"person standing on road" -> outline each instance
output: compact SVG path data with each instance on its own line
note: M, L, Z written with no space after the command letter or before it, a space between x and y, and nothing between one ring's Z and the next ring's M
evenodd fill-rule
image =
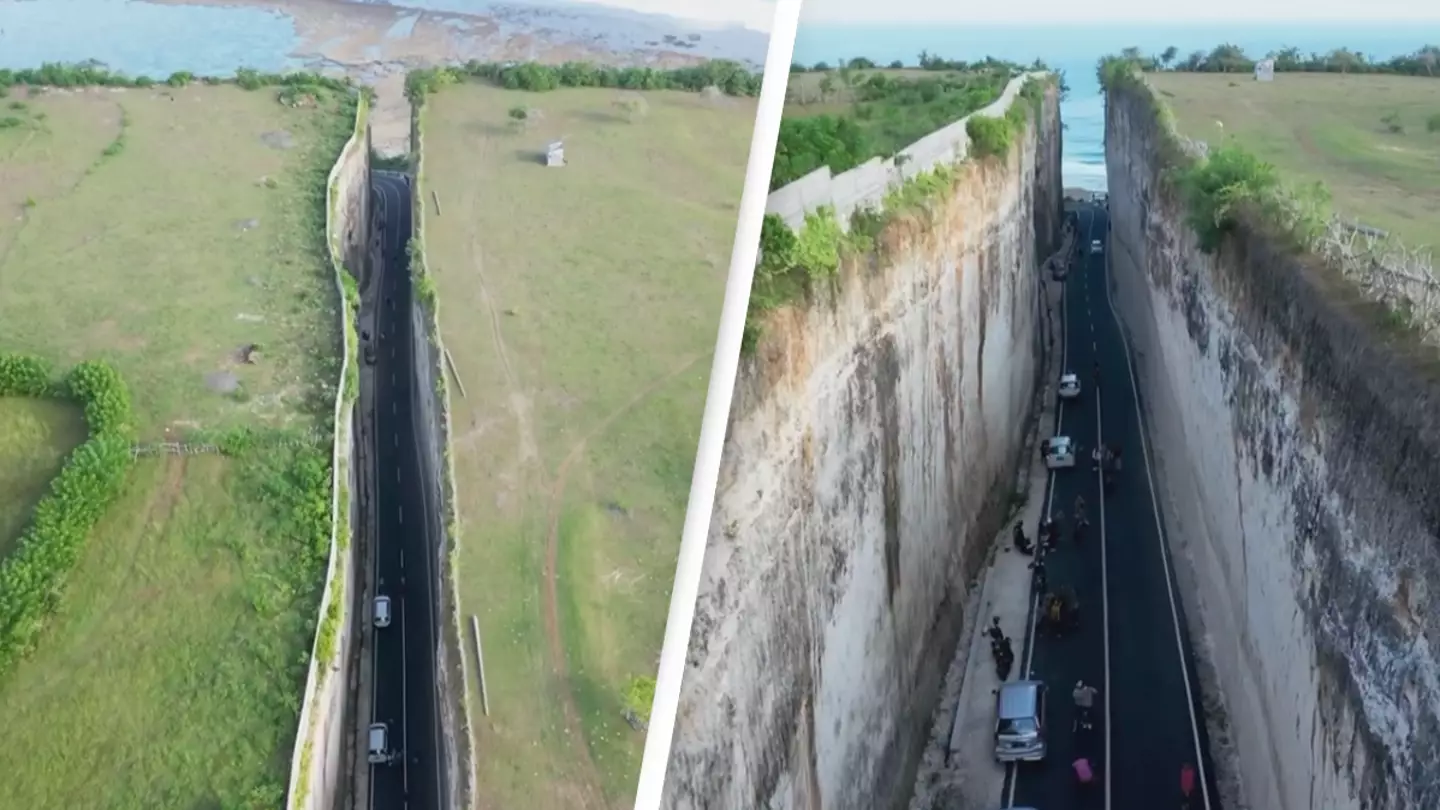
M1081 680L1077 682L1072 694L1073 701L1077 710L1078 718L1081 725L1090 725L1090 716L1098 690Z

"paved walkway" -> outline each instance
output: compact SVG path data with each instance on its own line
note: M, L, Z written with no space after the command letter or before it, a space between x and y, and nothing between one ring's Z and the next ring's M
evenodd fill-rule
M918 773L910 810L992 810L1000 806L1006 769L994 760L994 698L1000 683L985 632L993 617L999 617L1003 631L1011 638L1017 657L1009 678L1020 678L1030 616L1031 586L1030 556L1017 553L1011 540L1014 524L1022 522L1026 535L1034 541L1042 514L1049 512L1049 474L1038 454L1038 439L1053 435L1057 417L1058 399L1055 388L1064 361L1063 328L1064 285L1053 281L1047 269L1042 291L1049 312L1042 324L1042 357L1040 415L1035 424L1036 435L1026 440L1017 488L1028 495L1023 506L1008 520L993 542L988 569L981 574L980 585L967 601L964 628L934 717L931 738ZM1074 236L1068 233L1058 257L1069 257Z

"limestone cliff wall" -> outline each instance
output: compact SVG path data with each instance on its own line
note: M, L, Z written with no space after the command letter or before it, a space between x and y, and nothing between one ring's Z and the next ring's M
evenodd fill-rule
M287 806L296 810L318 810L337 806L345 799L347 769L353 753L346 746L354 720L346 710L353 707L355 683L352 679L355 648L353 611L348 609L357 583L350 539L355 515L354 424L354 401L346 392L344 383L357 352L353 313L345 304L341 274L348 272L358 279L364 272L369 216L369 142L368 105L363 98L357 108L354 130L330 172L327 185L327 243L336 279L336 292L344 357L334 408L335 429L332 462L332 532L325 586L320 601L318 622L323 622L333 599L340 605L338 625L334 629L337 641L330 660L318 660L318 634L312 648L312 658L302 702L287 791Z
M1160 179L1174 149L1147 87L1127 85L1111 91L1107 102L1106 145L1111 216L1111 294L1132 346L1163 508L1193 638L1199 639L1202 679L1232 808L1263 810L1417 810L1440 807L1440 662L1436 655L1440 618L1433 602L1440 580L1440 395L1435 354L1388 339L1376 326L1381 319L1330 268L1282 248L1257 225L1242 226L1214 257L1203 255L1184 219L1184 205Z
M1061 217L1060 132L1054 87L1006 159L966 162L953 192L930 220L891 225L882 254L843 269L839 284L806 307L772 312L756 355L741 366L731 418L666 788L666 808L807 808L880 810L907 802L943 675L955 648L967 589L1006 510L1037 380L1039 265L1059 237Z

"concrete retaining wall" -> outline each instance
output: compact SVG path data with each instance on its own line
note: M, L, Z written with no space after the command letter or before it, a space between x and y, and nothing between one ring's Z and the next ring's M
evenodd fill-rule
M344 383L357 352L351 311L345 300L341 274L362 266L368 227L369 182L368 105L363 97L357 110L355 129L328 177L326 232L336 284L343 353L333 415L335 429L332 454L332 531L326 577L298 726L287 793L287 806L293 810L331 810L336 804L348 769L346 755L346 705L349 694L348 666L352 632L348 596L355 583L350 551L355 473L350 462L353 450L353 401L347 398ZM339 606L340 620L332 659L318 661L319 631L333 602Z

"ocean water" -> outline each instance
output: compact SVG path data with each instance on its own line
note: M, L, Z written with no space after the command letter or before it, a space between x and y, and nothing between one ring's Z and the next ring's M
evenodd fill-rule
M1104 108L1095 69L1098 59L1132 45L1152 54L1174 45L1182 55L1229 42L1256 56L1284 47L1296 47L1303 53L1322 52L1345 46L1378 61L1415 50L1428 43L1440 44L1440 23L1366 25L1239 25L953 26L850 26L830 24L801 25L796 38L794 60L808 65L822 60L833 64L849 58L862 56L883 64L897 59L913 65L922 50L950 59L974 60L988 56L1025 63L1038 59L1063 72L1070 92L1062 104L1062 120L1065 126L1063 172L1065 186L1103 191L1106 185L1103 145Z
M0 0L0 68L29 68L45 62L97 61L112 69L134 75L165 76L182 69L204 76L230 76L241 66L268 72L324 66L324 59L311 63L295 54L302 42L293 19L282 12L253 7L155 5L135 0ZM389 3L376 0L350 1L412 10L475 15L492 19L499 27L498 41L519 33L540 34L547 42L595 45L617 53L657 50L668 35L692 43L688 52L704 57L737 59L757 66L763 61L768 40L766 34L734 25L685 21L670 17L566 0L399 0ZM468 24L463 18L447 23L465 39L469 57L485 59L494 40L463 37ZM385 34L392 39L408 37L419 16L407 13ZM366 57L379 60L377 52Z

